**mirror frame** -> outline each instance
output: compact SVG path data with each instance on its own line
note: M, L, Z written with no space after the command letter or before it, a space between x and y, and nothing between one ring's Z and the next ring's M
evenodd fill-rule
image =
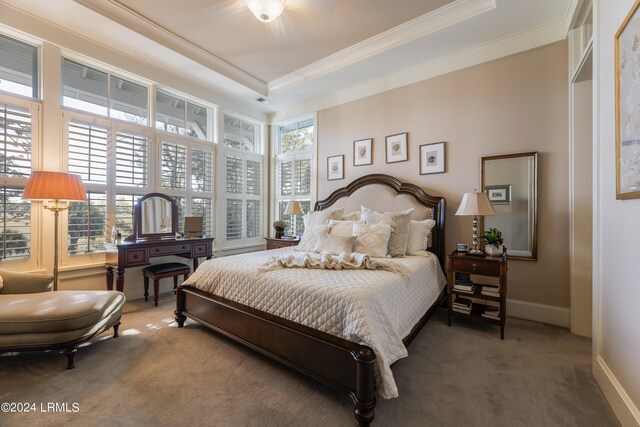
M175 235L178 230L178 207L174 199L162 193L149 193L137 199L134 209L134 231L132 236L135 240L152 239L160 239L164 237L175 237ZM171 232L161 233L149 233L143 234L141 225L142 203L146 200L153 197L160 197L170 202L172 207L172 228Z
M538 181L537 177L538 165L538 152L526 152L524 153L520 153L503 155L482 157L481 160L481 190L485 193L485 162L491 160L498 160L523 157L531 157L533 160L533 216L533 238L531 250L531 256L519 255L513 255L509 254L509 248L507 248L508 259L532 261L537 261L537 252L538 218L538 203L537 199L538 189ZM481 233L484 233L484 219L483 215L480 219L480 227Z

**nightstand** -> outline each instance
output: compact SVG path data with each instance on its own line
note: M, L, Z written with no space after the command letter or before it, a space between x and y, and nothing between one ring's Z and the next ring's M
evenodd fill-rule
M500 325L500 335L503 340L506 317L507 273L508 267L506 254L499 256L474 256L463 253L453 252L447 256L448 298L448 323L451 327L452 317L459 316ZM486 278L497 278L497 283L487 283Z
M300 239L285 239L269 238L265 238L266 242L266 250L281 248L286 247L296 246L300 243Z

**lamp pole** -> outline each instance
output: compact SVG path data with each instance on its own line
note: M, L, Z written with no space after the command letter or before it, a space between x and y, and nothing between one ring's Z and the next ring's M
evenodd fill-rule
M54 277L53 290L56 291L58 290L58 276L59 254L59 216L60 212L67 210L69 207L67 202L61 201L57 199L54 199L51 206L44 205L44 208L53 212L54 214L54 266L53 271Z

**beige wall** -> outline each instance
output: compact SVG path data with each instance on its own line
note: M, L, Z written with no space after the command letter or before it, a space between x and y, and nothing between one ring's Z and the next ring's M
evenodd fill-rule
M623 426L640 425L640 370L637 365L640 352L640 309L638 305L640 298L640 200L616 200L615 113L614 35L636 0L596 1L594 8L597 20L596 51L594 66L596 76L597 124L596 169L594 217L595 221L594 244L596 248L594 255L594 301L595 307L594 334L594 373Z
M509 298L559 307L569 307L568 260L568 128L567 47L565 42L560 42L331 108L318 112L318 197L322 198L360 176L371 173L385 173L418 184L431 193L445 196L448 204L446 215L446 251L452 250L457 242L471 242L471 218L454 216L463 194L480 186L480 160L482 156L533 151L539 151L539 254L537 262L511 261L509 268ZM420 144L446 141L446 173L419 176L418 152ZM385 164L384 136L409 131L409 162ZM353 167L352 141L370 137L374 138L374 165ZM326 156L345 154L345 180L326 181Z

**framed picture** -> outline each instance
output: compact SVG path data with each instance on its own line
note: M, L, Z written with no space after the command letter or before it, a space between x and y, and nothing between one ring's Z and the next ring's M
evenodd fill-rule
M484 189L490 202L493 204L511 204L511 185L485 185Z
M336 156L332 156L327 158L327 180L337 180L344 179L344 155L338 155Z
M640 2L636 1L615 36L616 99L616 199L635 199L640 198L640 57L638 53L638 45L640 30L640 16L637 12Z
M422 175L436 173L441 173L445 172L445 142L440 142L438 143L426 144L419 146L420 154L420 174Z
M373 138L358 140L354 141L353 146L353 166L371 165L373 153L372 154L373 142Z
M184 238L197 237L203 237L203 233L204 217L184 217Z
M386 163L390 163L406 161L408 160L408 133L403 133L393 135L386 136Z

